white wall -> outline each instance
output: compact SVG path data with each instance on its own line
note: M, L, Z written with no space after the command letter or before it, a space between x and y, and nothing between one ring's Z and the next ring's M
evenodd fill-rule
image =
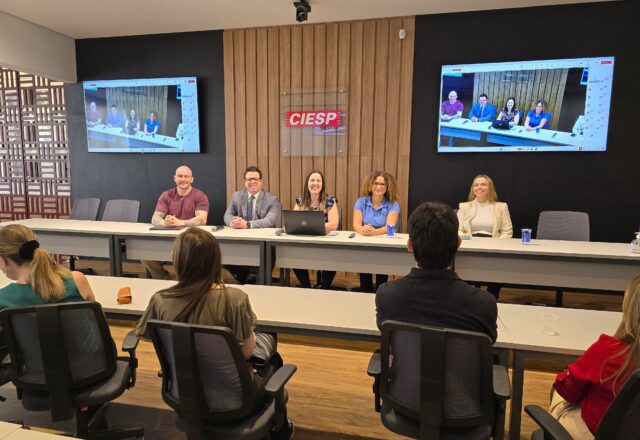
M76 82L75 40L71 38L0 11L0 66L31 73L66 82Z

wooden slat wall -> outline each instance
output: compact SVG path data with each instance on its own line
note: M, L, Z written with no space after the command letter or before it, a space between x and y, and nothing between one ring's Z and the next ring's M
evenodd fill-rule
M352 211L363 178L374 169L383 169L395 175L398 180L400 204L406 226L408 195L411 106L415 17L403 17L389 19L251 29L227 30L224 36L227 198L235 190L243 187L243 171L247 165L258 165L264 173L264 187L279 196L284 209L292 209L295 196L302 193L304 176L316 167L325 173L327 193L336 195L343 210L343 227L351 230ZM291 131L293 151L285 155L281 154L280 104L306 105L314 98L313 107L323 108L325 98L306 95L281 96L285 90L346 90L348 94L347 115L347 135L311 140L314 156L303 156L299 148L302 132ZM397 35L403 27L407 37L402 41Z
M484 93L488 95L490 103L496 106L498 114L509 97L514 97L517 105L523 113L523 117L520 123L522 125L528 111L535 108L535 102L539 99L544 99L548 105L546 111L552 113L551 129L556 130L562 105L568 73L568 69L543 69L545 70L495 72L481 73L477 74L474 86L474 94L473 101L477 102L480 95ZM521 76L526 73L526 78Z

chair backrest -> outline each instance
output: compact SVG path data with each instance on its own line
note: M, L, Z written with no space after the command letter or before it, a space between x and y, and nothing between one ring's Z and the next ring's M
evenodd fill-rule
M542 211L539 216L536 238L540 239L557 240L582 241L590 241L589 222L589 215L583 212L563 211Z
M51 409L52 420L66 420L72 417L75 411L71 395L74 391L100 382L113 375L116 369L116 350L110 335L108 324L99 303L82 301L71 303L62 303L4 309L0 313L0 320L11 359L11 381L25 394L32 392L49 401L45 409ZM23 404L27 407L26 401L23 396Z
M490 423L492 416L492 362L491 339L485 334L473 332L441 328L385 320L382 326L380 394L383 402L401 414L420 423L421 438L437 438L441 429L472 427Z
M127 222L138 222L139 216L140 202L136 200L116 199L108 201L103 212L102 221Z
M76 220L97 220L99 210L101 202L101 198L78 198L73 200L73 206L69 218Z
M207 422L221 422L237 420L249 414L255 405L256 393L250 372L234 334L229 328L150 320L148 326L155 350L162 368L162 396L165 402L176 411L188 426L200 426Z
M640 432L640 369L631 374L603 417L599 425L595 438L598 440L633 440L637 439Z

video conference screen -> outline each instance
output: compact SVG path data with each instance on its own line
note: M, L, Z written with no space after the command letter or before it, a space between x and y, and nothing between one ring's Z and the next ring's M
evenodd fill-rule
M198 119L197 83L195 77L177 78L135 79L124 80L84 81L83 86L88 145L88 152L141 153L200 153L200 141Z
M476 152L606 151L614 62L614 57L589 58L491 63L442 66L441 93L439 105L439 126L438 153Z

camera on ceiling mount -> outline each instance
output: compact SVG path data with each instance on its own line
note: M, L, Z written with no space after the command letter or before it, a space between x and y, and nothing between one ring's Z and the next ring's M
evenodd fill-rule
M296 9L296 22L302 22L307 21L309 12L311 11L311 7L310 3L306 0L298 1L293 3Z

